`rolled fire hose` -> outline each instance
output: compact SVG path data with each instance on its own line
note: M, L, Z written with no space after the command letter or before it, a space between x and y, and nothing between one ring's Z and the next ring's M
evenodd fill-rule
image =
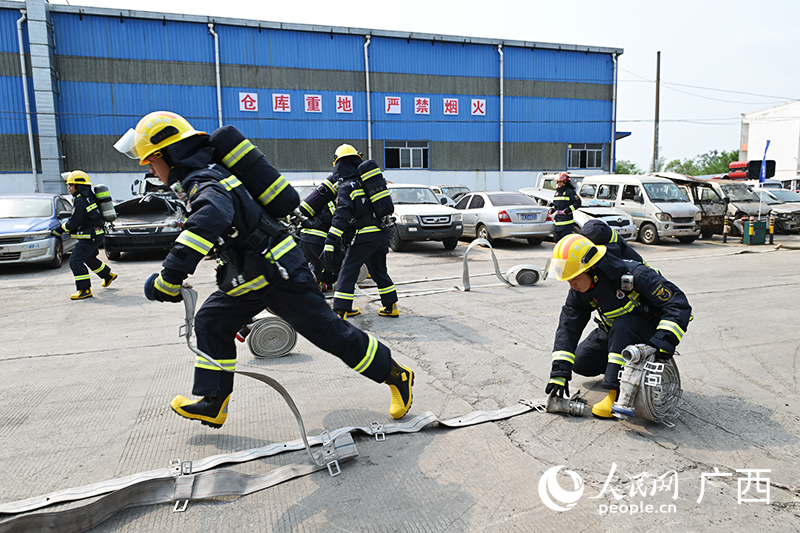
M247 346L255 356L261 358L278 358L289 354L296 344L297 340L297 332L288 322L277 316L270 314L265 317L257 319L253 324L247 337Z
M510 268L504 276L500 271L497 259L490 243L486 239L478 238L471 242L464 254L462 279L464 286L464 291L470 291L468 258L470 251L476 246L480 245L488 247L492 258L496 277L502 282L510 286L517 285L534 285L541 279L543 279L542 270L535 266L531 265L517 265Z
M612 409L614 416L624 420L630 419L636 414L651 421L674 427L670 419L677 418L679 414L676 407L682 393L680 377L674 357L663 361L655 361L654 357L656 349L649 345L639 344L626 347L621 354L626 363L621 376L619 396Z

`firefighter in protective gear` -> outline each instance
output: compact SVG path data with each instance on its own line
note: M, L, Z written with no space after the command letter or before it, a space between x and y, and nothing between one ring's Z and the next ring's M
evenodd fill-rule
M339 181L335 213L325 241L321 259L327 268L335 268L337 256L346 250L334 293L333 310L343 319L360 314L360 309L352 307L356 282L362 264L366 264L372 279L376 282L383 307L379 309L379 316L394 317L399 316L397 291L387 270L386 260L388 252L389 233L373 211L369 200L366 196L360 179L359 166L362 162L360 154L351 145L343 144L335 151L333 176Z
M240 180L215 161L215 150L207 134L195 130L180 116L167 112L155 112L146 116L114 145L117 150L149 163L151 172L168 185L181 184L192 207L181 233L164 262L161 273L148 278L144 289L148 298L160 301L181 301L181 283L206 255L212 254L221 259L217 272L218 289L208 297L196 315L197 347L227 369L234 370L236 362L235 333L266 307L283 318L312 343L338 357L351 368L375 382L389 384L392 397L390 413L395 419L404 416L411 406L413 371L393 361L389 348L370 335L339 319L327 304L299 248L291 236L273 230L265 213L278 219L291 213L299 204L297 193L270 164L271 182L259 197L265 200L259 205ZM195 365L193 394L201 398L192 400L179 395L169 404L177 414L218 429L226 421L234 374L222 371L198 356Z
M98 259L98 249L103 242L104 234L104 226L102 217L100 213L89 176L83 171L78 170L68 173L65 177L69 192L73 195L73 215L59 227L51 231L52 235L59 239L63 233L69 233L71 238L77 241L75 246L70 256L69 264L74 276L77 292L69 297L73 300L79 300L92 297L89 269L103 279L102 286L107 287L117 278L117 274L111 272L110 267Z
M319 212L315 212L313 216L302 221L300 230L297 234L301 248L312 267L312 271L323 292L334 285L341 263L337 267L326 268L320 257L323 251L326 238L332 222L335 211L335 204L331 201L324 205Z
M592 413L599 418L613 418L611 409L619 391L619 372L623 365L622 350L631 344L647 344L657 349L656 359L670 359L685 332L691 319L691 307L683 292L653 269L639 262L623 259L608 253L605 246L597 245L582 235L574 234L563 238L554 247L550 270L558 280L569 281L571 289L562 308L555 337L550 376L545 392L560 396L569 395L568 385L573 372L585 376L604 375L603 388L609 390L608 396L593 407ZM584 341L579 343L583 331L591 318L592 311L598 311L597 327Z
M554 215L554 225L553 238L556 243L565 236L573 232L573 212L577 209L581 207L581 201L567 173L562 171L556 179L557 189L553 201L553 205L551 211Z

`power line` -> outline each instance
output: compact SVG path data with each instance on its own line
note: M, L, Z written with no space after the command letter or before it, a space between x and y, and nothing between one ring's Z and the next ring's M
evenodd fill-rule
M662 80L662 85L678 86L719 92L744 95L786 101L794 101L800 99L797 97L785 97L753 93L723 89L714 88L675 83L666 82ZM621 81L640 82L642 81L651 83L655 83L655 81L620 67L620 70L637 77L641 80L619 80ZM692 93L686 93L685 94L706 98L713 99ZM731 102L734 103L750 103L748 102Z

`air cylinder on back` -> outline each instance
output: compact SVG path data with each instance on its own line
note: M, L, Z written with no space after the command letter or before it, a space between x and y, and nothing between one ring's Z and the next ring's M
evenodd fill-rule
M97 203L102 217L105 222L112 222L116 220L117 216L116 211L114 207L112 198L108 187L102 184L98 184L94 186L94 193L97 199Z

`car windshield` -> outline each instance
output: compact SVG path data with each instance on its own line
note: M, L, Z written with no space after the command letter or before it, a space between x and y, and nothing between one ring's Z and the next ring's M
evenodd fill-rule
M759 200L757 196L744 185L722 185L721 187L727 198L732 202L758 202Z
M492 194L487 194L493 206L504 206L527 205L539 205L536 201L529 197L521 193L496 193Z
M800 202L800 193L788 190L770 190L771 193L780 200L784 202L789 202L793 203L796 202Z
M468 187L462 186L442 186L440 188L442 193L452 198L453 198L457 195L465 193L470 191Z
M684 202L688 202L688 200L682 191L673 183L644 183L644 188L648 196L652 202L657 203Z
M768 192L764 191L757 191L756 193L760 198L762 202L768 205L774 205L783 203L783 202L772 197Z
M390 189L392 200L394 204L439 204L439 202L431 189L426 187L424 188L394 188Z
M0 198L0 218L28 218L49 217L53 214L52 200L48 198Z

